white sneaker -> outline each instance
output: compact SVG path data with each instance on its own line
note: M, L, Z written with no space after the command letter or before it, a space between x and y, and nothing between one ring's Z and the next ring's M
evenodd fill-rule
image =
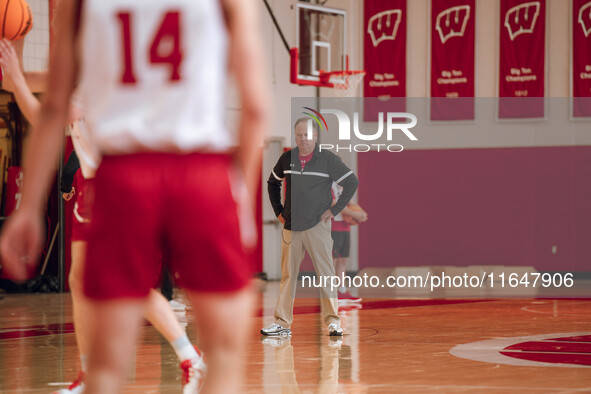
M181 363L180 367L182 371L182 394L194 394L198 393L203 383L206 371L206 365L204 362L201 352L196 348L198 354L197 358L190 360L185 360Z
M334 323L330 323L328 327L329 336L343 336L343 331L339 323L333 322Z
M291 336L291 330L280 325L275 323L273 323L268 326L260 330L261 335L274 336Z
M62 389L53 393L54 394L79 394L83 393L85 386L83 382L84 378L84 373L80 371L75 381L66 389Z
M173 311L185 311L186 309L186 305L182 303L175 300L170 300L169 303Z

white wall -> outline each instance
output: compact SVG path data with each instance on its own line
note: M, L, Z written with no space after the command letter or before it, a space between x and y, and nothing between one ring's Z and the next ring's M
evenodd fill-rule
M33 27L26 36L23 54L23 64L25 71L42 71L47 69L49 54L49 19L48 0L27 0L33 14Z

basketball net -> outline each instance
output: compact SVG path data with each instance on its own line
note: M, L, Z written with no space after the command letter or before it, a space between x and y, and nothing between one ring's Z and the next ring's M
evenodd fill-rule
M335 90L336 95L339 97L353 97L358 93L357 87L359 86L365 75L365 71L343 71L330 74L329 83L332 83Z

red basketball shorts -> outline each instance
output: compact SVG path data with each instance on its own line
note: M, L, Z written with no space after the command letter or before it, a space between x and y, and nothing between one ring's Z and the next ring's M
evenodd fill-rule
M157 286L160 275L160 261L166 262L171 272L178 274L177 284L189 290L204 292L234 292L246 287L252 276L252 256L244 245L244 240L249 239L244 232L255 234L254 220L250 217L247 224L241 213L245 213L241 199L236 199L236 185L242 185L241 179L232 179L231 156L219 154L191 154L143 153L130 155L105 157L94 179L95 198L88 242L84 287L87 296L93 299L107 299L146 296L151 288Z
M91 217L93 198L93 179L84 180L81 176L81 182L77 194L72 217L72 226L71 241L87 241Z

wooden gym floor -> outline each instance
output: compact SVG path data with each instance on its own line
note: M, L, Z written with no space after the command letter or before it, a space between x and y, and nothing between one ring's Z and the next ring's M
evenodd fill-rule
M243 393L340 393L507 392L540 392L562 393L591 392L591 299L364 299L361 308L346 308L341 311L346 334L342 340L329 338L318 320L318 299L304 298L296 300L292 340L262 339L257 330L271 321L278 288L278 281L259 286L257 311L249 337L247 355L247 377ZM48 393L66 386L76 375L78 357L74 339L70 294L28 295L0 295L0 393L36 392ZM146 325L143 329L125 393L180 393L180 372L176 358L170 346L153 327ZM193 318L188 312L177 316L187 327L190 339L194 339Z

